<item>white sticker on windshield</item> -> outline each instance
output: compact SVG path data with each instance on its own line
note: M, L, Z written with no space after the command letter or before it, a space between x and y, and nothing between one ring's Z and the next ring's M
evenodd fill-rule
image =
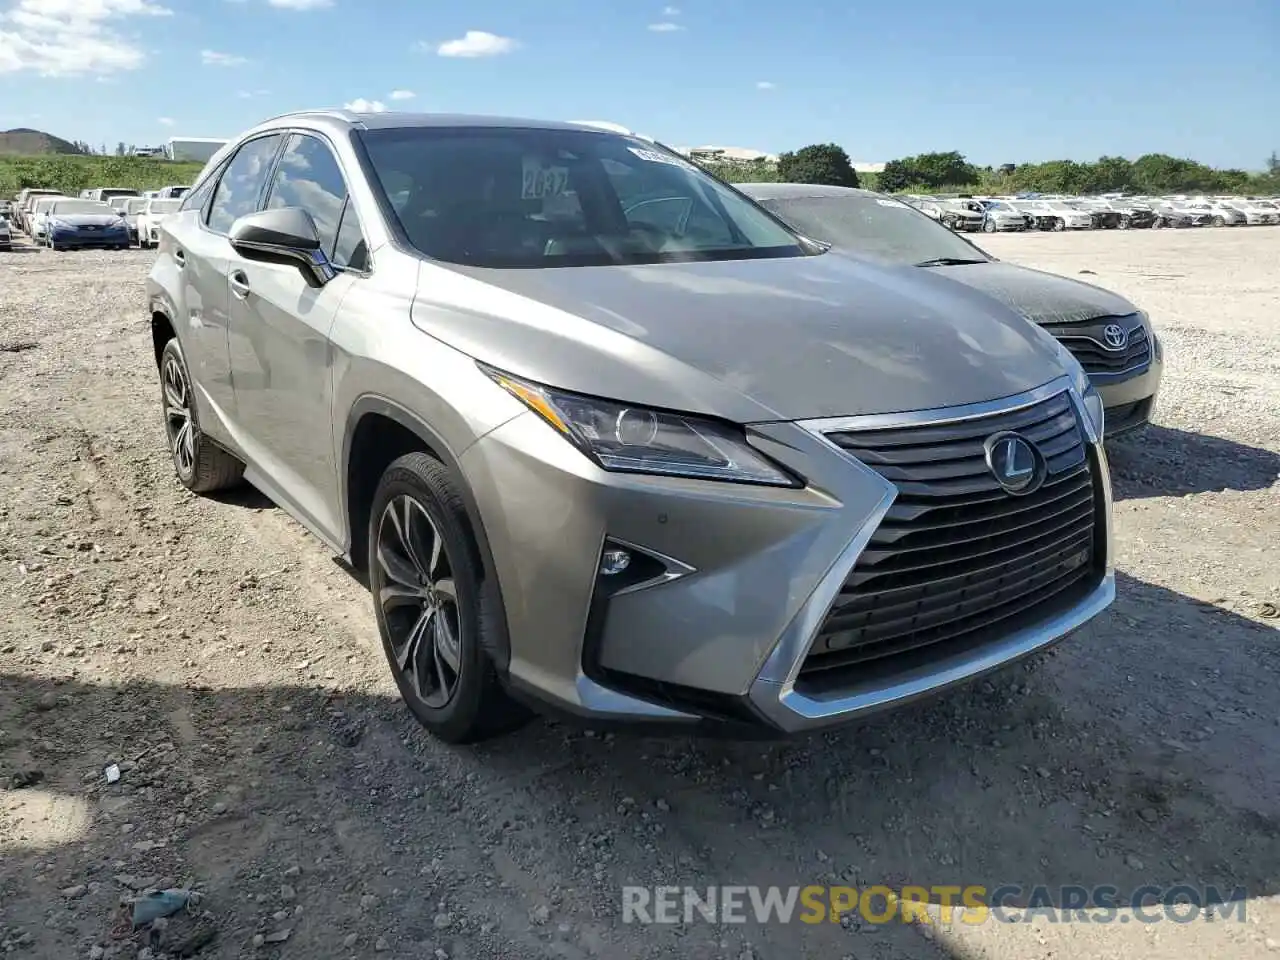
M877 199L877 203L882 206L894 208L907 209L911 209L908 205L899 201L888 199Z
M569 181L569 171L567 167L557 166L546 166L537 157L525 157L523 163L522 199L533 200L558 196L567 192Z
M691 163L681 158L658 151L641 148L629 147L629 151L638 158L651 162L660 163L686 168L693 167Z

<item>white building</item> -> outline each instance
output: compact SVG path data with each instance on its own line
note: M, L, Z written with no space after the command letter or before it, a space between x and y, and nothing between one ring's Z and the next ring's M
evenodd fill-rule
M229 141L224 139L208 138L181 138L175 137L169 139L166 150L170 159L175 161L206 162Z
M697 147L675 147L676 151L694 160L713 163L754 163L759 162L776 163L778 158L776 155L748 148L713 146L701 146Z

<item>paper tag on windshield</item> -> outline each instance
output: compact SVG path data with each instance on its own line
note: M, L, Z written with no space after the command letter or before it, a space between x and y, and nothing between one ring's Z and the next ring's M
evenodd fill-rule
M651 162L672 165L684 168L688 168L693 166L690 162L676 156L669 155L663 152L641 148L629 147L629 151L638 158Z
M523 163L522 199L535 200L562 195L567 191L569 182L569 171L567 167L559 166L545 166L537 158L525 157Z

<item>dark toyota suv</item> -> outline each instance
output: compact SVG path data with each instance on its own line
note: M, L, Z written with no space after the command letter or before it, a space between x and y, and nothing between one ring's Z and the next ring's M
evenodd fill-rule
M998 261L906 204L888 196L851 188L802 184L756 183L739 185L744 192L806 236L832 244L838 250L929 270L989 295L1045 328L1077 358L1103 398L1106 412L1105 434L1109 438L1145 426L1151 419L1160 383L1163 364L1161 345L1146 314L1117 294L1079 281Z

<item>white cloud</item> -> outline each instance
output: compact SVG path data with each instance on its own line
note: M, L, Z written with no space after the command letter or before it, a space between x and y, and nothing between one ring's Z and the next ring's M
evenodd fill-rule
M333 5L333 0L266 0L270 6L280 9L299 11L307 11L329 7Z
M664 16L671 17L678 16L681 12L680 8L673 6L665 6L662 12Z
M472 58L501 55L511 52L517 48L518 44L514 39L497 35L485 31L468 30L462 38L447 41L438 45L435 49L436 54L444 57L465 58Z
M664 21L649 24L648 30L652 32L664 33L681 31L685 28L682 25L668 21Z
M758 90L775 90L777 85L773 81L760 80L762 81L757 81L756 86Z
M168 117L158 117L157 122L164 126L175 126L175 119Z
M138 69L145 60L145 51L133 40L119 33L114 24L127 18L171 16L172 10L148 0L19 0L7 12L0 14L0 73L30 71L47 76L99 75L119 71Z
M234 67L244 65L248 61L242 56L205 49L200 52L201 62L205 65L224 67Z
M389 99L395 101L409 100L416 98L416 92L405 89L397 89L390 92Z
M353 112L360 113L370 113L385 112L388 108L384 103L378 100L368 100L364 98L358 98L344 104L344 108Z
M258 89L254 90L241 90L237 92L237 97L241 99L251 99L264 96L270 94L270 90L264 89ZM239 0L233 0L233 2L239 2Z

